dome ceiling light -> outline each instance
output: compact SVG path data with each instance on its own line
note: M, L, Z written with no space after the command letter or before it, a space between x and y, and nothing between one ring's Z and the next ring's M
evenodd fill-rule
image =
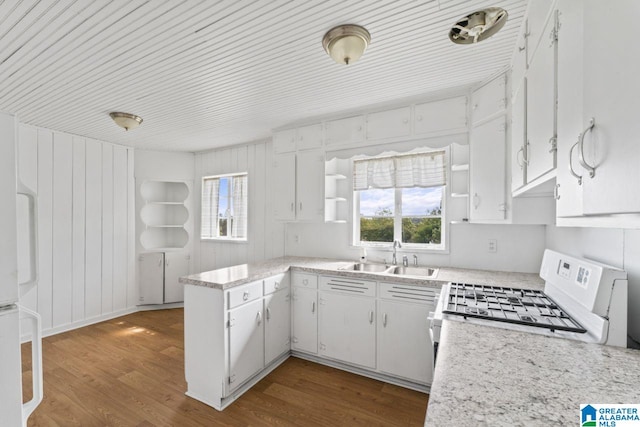
M342 25L333 28L326 33L323 38L322 43L325 50L334 61L340 64L348 65L354 63L361 57L371 41L370 33L363 27L356 25Z
M127 131L135 128L139 126L143 121L141 117L133 114L121 112L110 112L109 115L117 125L123 128Z
M496 33L503 27L507 20L508 14L504 9L496 7L491 7L471 13L460 19L453 26L449 32L449 37L451 41L457 44L472 44L487 39Z

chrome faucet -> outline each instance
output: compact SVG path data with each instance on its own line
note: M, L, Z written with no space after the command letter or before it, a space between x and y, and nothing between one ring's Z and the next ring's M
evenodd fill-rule
M408 267L409 261L408 262L408 258L405 254L403 257L403 265L404 267Z
M413 256L414 266L416 266L417 268L418 264L418 259L417 255L414 254Z
M397 264L397 260L396 253L398 248L402 248L402 247L401 243L397 240L396 239L393 243L393 256L392 261L393 265L395 265Z

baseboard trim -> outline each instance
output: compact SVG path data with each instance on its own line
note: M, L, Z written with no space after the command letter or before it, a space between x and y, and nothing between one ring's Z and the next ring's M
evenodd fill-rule
M161 304L141 305L137 306L138 311L142 311L161 310L165 309L184 308L184 303L182 302L178 302L176 303Z

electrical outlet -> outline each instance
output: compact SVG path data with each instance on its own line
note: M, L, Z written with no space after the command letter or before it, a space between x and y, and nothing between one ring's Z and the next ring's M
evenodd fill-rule
M488 252L492 253L496 253L497 251L497 239L489 239L488 242L488 246L487 248Z

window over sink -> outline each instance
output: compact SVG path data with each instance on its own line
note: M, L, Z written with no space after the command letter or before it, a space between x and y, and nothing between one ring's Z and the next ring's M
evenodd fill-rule
M444 250L446 185L446 150L382 157L376 157L354 160L353 169L355 214L354 223L354 244L362 246L389 246L395 239L412 248Z
M238 173L234 174L203 177L202 190L201 238L223 240L246 241L247 237L248 207L248 173Z

